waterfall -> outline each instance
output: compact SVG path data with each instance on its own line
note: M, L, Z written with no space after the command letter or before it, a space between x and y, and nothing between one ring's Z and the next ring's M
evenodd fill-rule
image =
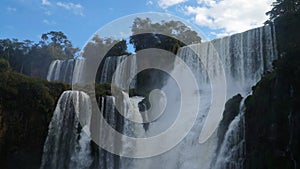
M114 56L106 57L104 61L104 65L102 70L101 72L100 83L106 83L104 82L111 83L112 81L113 73L115 72L117 65L119 65L124 59L125 61L126 55L122 55L124 56Z
M122 91L121 95L120 100L116 100L115 96L104 96L99 98L98 101L99 106L107 123L113 128L119 132L131 136L136 136L144 132L142 125L136 125L125 118L132 118L141 119L141 115L139 114L138 103L144 98L138 97L134 97L130 98L128 94ZM113 154L103 149L99 148L99 150L94 158L94 168L105 169L116 169L123 168L121 169L133 168L133 163L132 159L128 158L124 158ZM105 131L100 130L100 134L99 137L103 137L112 140L112 146L117 146L114 144L122 144L121 150L121 154L126 151L135 151L134 147L137 145L128 144L122 140L118 140L111 135L107 135ZM121 101L121 109L119 110L116 109L116 101ZM124 111L124 119L119 113L119 111ZM111 136L113 138L107 138Z
M74 65L75 60L73 59L69 59L65 60L54 60L50 65L47 76L47 80L50 81L55 81L64 82L70 84L71 84L72 80Z
M134 78L131 83L128 80L130 77L135 75L137 70L136 63L136 55L127 56L128 55L114 56L106 57L104 60L103 66L101 66L100 78L99 83L112 83L114 73L115 77L114 83L121 88L125 89L127 87L123 84L130 83L130 88L135 88L136 84L136 79ZM81 74L85 68L85 58L80 59L54 60L50 65L48 70L47 79L49 81L55 81L64 82L70 84L75 84L81 81L84 81L84 76ZM120 67L117 69L118 65ZM77 68L74 70L75 66ZM115 71L118 70L118 72Z
M199 144L198 139L203 124L211 105L210 101L212 96L211 93L210 82L222 76L222 68L226 74L227 94L227 100L240 92L245 98L250 92L253 85L258 82L263 74L272 69L271 62L277 58L277 53L275 45L274 32L272 26L266 26L250 30L246 32L199 44L192 45L180 48L177 55L180 58L185 62L194 74L201 90L201 104L199 113L193 128L187 136L175 147L169 151L161 155L145 159L135 159L134 161L136 168L150 169L151 168L164 169L162 168L183 169L187 168L192 169L228 169L226 168L241 169L244 165L245 146L244 121L244 100L240 106L240 112L231 123L220 146L218 144L218 138L216 132L203 144ZM152 136L165 129L171 119L162 117L149 125L146 135ZM164 92L173 91L166 95L169 101L172 97L177 97L169 79L163 88ZM216 62L214 58L219 58L221 62ZM176 103L171 99L174 107L176 107ZM221 151L216 152L218 145ZM172 111L171 107L168 111ZM209 74L213 76L208 77Z
M86 64L85 59L76 59L75 66L76 70L75 68L72 74L72 78L71 81L73 85L77 83L79 83L83 81L84 75L81 73L85 70L85 66Z
M88 95L82 92L76 91L66 91L61 95L49 126L48 135L45 142L42 160L41 169L81 169L88 168L111 169L121 168L126 169L132 166L132 160L127 158L123 158L108 152L100 148L96 155L92 153L91 141L89 135L89 129L91 114L91 102ZM115 129L127 135L135 136L144 131L142 125L137 125L125 119L121 118L115 107L115 97L111 96L107 96L99 98L99 106L107 123ZM139 115L138 102L144 98L138 97L130 98L127 93L122 92L123 107L121 111L125 112L126 119L130 117L142 119L140 113ZM129 145L123 142L122 151L135 151L131 148L137 145ZM100 134L100 137L108 137L105 132ZM120 140L115 140L113 137L114 143L111 145L118 144ZM78 116L82 119L86 119L79 124Z
M48 136L47 137L44 145L44 149L42 159L41 169L64 169L68 168L77 169L82 169L89 168L92 162L90 146L90 139L87 135L85 131L89 131L88 124L89 126L90 117L86 116L86 125L82 127L83 124L79 124L76 114L79 111L83 111L87 112L86 115L90 115L91 110L89 106L90 103L89 96L82 92L74 91L65 91L60 97L49 126Z
M115 98L112 96L107 96L99 98L99 106L103 115L106 120L106 121L110 126L119 131L122 131L123 123L122 119L117 118L117 113L114 106L115 104ZM103 169L114 169L119 168L119 164L120 158L117 156L100 148L99 149L98 154L95 158L94 160L96 164L96 168ZM105 138L109 137L104 130L102 133L100 129L100 133L99 137L105 137ZM115 140L113 137L111 140ZM112 143L113 146L116 143ZM117 125L120 124L122 125Z
M142 121L142 117L139 111L138 104L144 98L140 97L132 97L130 98L128 94L124 92L122 92L122 110L125 114L124 115L125 120L124 118L123 134L133 137L139 137L144 135L144 129L142 124L140 124L134 123L127 119L139 120ZM132 148L138 146L137 144L131 145L122 140L123 148L122 146L122 151L125 152L130 151L132 152L140 150L139 148Z
M244 97L250 92L253 85L258 82L263 74L272 69L272 61L277 58L275 31L272 26L265 26L241 33L208 42L183 47L179 49L177 56L186 63L193 73L199 85L201 94L200 109L194 125L185 138L175 147L164 153L150 158L134 159L120 157L100 148L92 154L90 140L85 133L89 133L89 115L85 117L86 121L81 128L76 117L76 110L89 112L89 106L77 106L83 104L89 105L88 96L81 92L64 92L59 100L49 127L49 132L45 144L41 168L86 168L119 169L141 168L146 169L154 168L161 169L167 168L178 169L208 169L213 168L217 169L240 168L244 165L243 157L245 153L244 148L244 100L240 106L240 112L230 124L220 146L216 132L204 143L199 145L199 135L212 105L212 97L210 83L217 79L225 72L226 80L227 99L240 92ZM144 130L143 125L132 122L125 118L138 119L151 117L146 110L141 112L138 105L143 102L141 97L130 97L127 93L122 92L122 97L104 96L97 100L104 117L111 127L127 136L136 137L150 137L155 136L168 128L176 118L176 113L180 108L181 101L178 94L179 88L174 88L175 81L169 78L162 90L169 101L166 105L165 114L147 125L147 130ZM127 56L116 56L106 57L100 69L100 83L113 83L123 89L127 87L122 85L128 83L128 78L136 74L137 67L136 55ZM71 62L56 60L51 63L47 77L48 81L64 81L69 75L62 73L71 68L75 64L78 69L74 70L75 78L72 79L73 84L84 81L82 73L87 65L84 59ZM100 130L100 137L112 140L112 145L121 143L121 154L129 151L134 152L149 151L150 147L134 144L112 138ZM116 110L116 102L122 103L121 110ZM136 88L135 78L130 84L130 88ZM167 144L167 140L161 140L161 144ZM220 62L216 62L215 58L219 58ZM124 118L119 111L124 112ZM159 149L159 145L153 148ZM217 153L217 146L220 148Z
M134 78L131 83L128 81L130 76L132 76L136 74L137 68L136 59L136 55L126 56L128 55L123 55L121 56L113 56L107 57L105 58L103 67L101 71L100 81L98 82L103 83L110 83L114 82L116 86L117 86L123 89L127 89L126 88L125 84L130 84L129 88L135 88L136 84L136 80ZM115 78L113 82L113 79L115 73ZM120 67L117 69L118 65Z
M240 110L238 115L233 119L229 125L227 132L226 131L225 136L220 148L219 154L217 156L216 161L213 168L216 169L243 169L245 164L244 158L245 156L245 119L244 115L245 111L245 107L244 103L245 99L243 99L240 104Z
M169 168L176 169L200 169L209 169L214 156L215 146L217 143L216 134L213 134L212 138L203 144L199 144L198 137L199 139L200 128L201 130L205 117L206 113L209 108L210 104L209 93L202 93L201 108L195 123L193 127L186 137L176 146L170 150L162 154L150 158L140 159L134 159L134 164L135 168L152 169L152 168L161 169ZM174 113L179 111L177 102L181 100L176 101L178 97L178 93L173 91L171 83L167 82L166 86L162 90L165 92L168 99L172 104L167 105L164 114L160 118L153 122L149 124L148 130L146 131L145 135L150 137L157 135L168 128L176 118ZM147 151L147 147L143 147L140 151ZM167 141L162 139L161 144ZM158 144L155 148L161 148Z
M211 81L213 79L209 79L208 74L212 74L211 78L219 78L222 67L225 72L227 87L227 99L239 93L240 93L246 98L251 91L251 87L260 80L261 76L268 71L272 70L272 61L278 58L277 53L274 27L270 26L265 26L241 33L204 43L181 48L179 52L179 57L183 59L197 76L197 80L200 85L200 88ZM244 99L240 106L240 112L230 124L223 140L222 140L218 154L211 154L211 156L215 156L215 161L211 161L210 168L219 169L225 169L230 168L235 169L241 169L244 165L245 146L244 119ZM219 64L210 58L219 58L222 64ZM213 142L217 142L217 137L212 136ZM219 146L216 144L213 147ZM202 150L201 153L205 153Z
M52 79L56 79L57 81L59 73L61 64L62 61L60 60L54 60L50 65L47 76L47 80L50 81L52 81Z
M226 76L228 97L231 97L237 93L245 94L250 91L252 86L257 82L258 82L263 74L272 69L272 61L277 59L277 53L274 27L270 26L264 26L241 33L208 42L206 42L199 44L191 45L181 48L178 53L179 57L183 59L197 75L199 84L205 84L210 82L208 75L208 73L213 74L212 78L221 76L221 69L223 68ZM219 58L220 63L216 62L215 58Z

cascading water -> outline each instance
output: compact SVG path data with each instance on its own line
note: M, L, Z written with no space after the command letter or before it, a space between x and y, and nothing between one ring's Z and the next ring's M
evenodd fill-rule
M125 86L124 86L131 75L135 75L137 70L136 63L136 55L131 55L130 57L126 55L121 55L123 56L114 56L106 57L104 63L103 67L101 72L100 83L112 83L112 79L114 74L115 74L115 85L119 86L119 87L124 89L127 87ZM135 88L136 83L135 81L137 80L133 79L130 84L130 88ZM117 66L120 66L118 70Z
M123 134L131 136L135 136L140 135L144 131L141 125L137 125L126 119L130 118L141 119L137 103L143 99L140 97L136 97L130 98L128 94L122 91L120 99L119 97L121 103L120 110L116 110L116 98L112 96L107 96L99 98L99 106L107 123L113 128ZM110 169L123 169L132 168L133 164L131 159L127 158L120 157L112 154L100 148L98 157L93 160L98 164L97 168ZM122 149L121 153L128 151L135 151L134 147L137 145L132 145L127 143L122 140L116 140L116 138L109 138L113 141L112 145L122 142ZM100 137L114 137L109 135L104 131L103 134L100 129ZM125 119L120 116L119 111L123 111Z
M226 76L227 90L227 100L240 92L245 98L249 93L251 88L260 78L265 72L272 69L271 62L277 58L277 53L275 45L274 30L271 26L265 26L242 33L209 42L184 47L179 50L178 55L191 69L195 75L201 91L201 107L194 126L185 139L173 149L161 155L147 159L136 159L135 161L137 168L149 169L152 168L194 169L206 169L213 168L217 169L230 168L243 168L244 144L244 128L243 124L244 116L242 112L244 107L241 104L241 112L231 123L224 139L219 153L215 152L218 145L218 138L215 131L208 141L203 144L199 144L198 139L204 120L211 105L210 101L212 96L210 95L211 89L207 87L212 78L220 78L223 68ZM168 123L169 119L160 118L155 122L150 124L149 128L146 134L160 130L165 127L163 123ZM165 90L174 91L171 84L169 88L168 81L164 87ZM213 59L217 57L221 60L220 64ZM209 79L208 74L212 75Z
M103 68L101 72L100 83L106 83L104 82L111 83L112 81L113 73L115 72L117 65L119 65L122 61L126 59L127 56L125 55L121 56L112 56L105 58L104 64Z
M41 169L67 169L65 168L80 169L89 168L92 162L90 146L90 139L86 133L89 131L89 125L90 117L91 113L89 96L82 92L76 91L66 91L61 95L49 126L48 136L45 142L42 160ZM83 124L79 124L78 117L77 118L78 112L83 112L84 110L86 117L81 119L86 119L85 124L82 128Z
M129 77L136 74L136 55L131 55L130 59L126 59L128 58L127 54L122 56L117 56L105 57L104 64L101 71L100 83L111 83L114 73L115 75L115 81L116 85L120 87L125 89L127 87L125 85ZM68 59L66 60L54 60L50 65L48 70L47 79L49 81L55 81L64 82L70 84L75 84L81 80L77 78L82 78L81 71L84 69L85 61L84 59ZM136 84L136 79L133 79L130 84L130 88L135 88ZM119 71L115 72L118 65L120 66ZM72 79L74 73L76 75L74 79ZM76 71L73 67L77 67Z
M85 64L86 65L85 59L76 59L75 65L76 69L74 69L73 73L72 71L72 75L73 79L72 77L71 82L73 85L80 82L81 81L83 81L84 75L83 77L82 73L85 68Z
M141 168L146 169L154 168L161 169L165 168L180 169L206 169L213 168L217 169L228 168L239 168L242 166L243 146L243 139L241 130L243 130L243 113L240 113L231 123L220 146L220 152L215 152L218 145L218 138L216 132L203 144L199 144L199 135L208 111L211 105L211 89L207 87L214 77L217 78L221 75L223 67L226 76L227 88L227 99L236 94L240 93L246 96L249 92L252 86L260 79L261 75L272 68L271 64L277 57L275 34L275 30L270 25L255 29L246 32L200 44L190 46L179 49L178 55L191 69L195 76L200 87L201 101L200 110L194 126L188 134L177 146L163 154L149 158L141 159L132 159L120 157L101 149L94 155L90 155L91 148L89 144L90 140L84 136L84 132L76 132L79 125L74 112L75 108L70 105L72 101L71 92L67 92L63 94L59 101L51 122L47 139L45 144L42 164L41 168L87 168L99 168L118 169ZM171 125L175 117L163 115L155 121L149 124L147 132L144 130L142 125L138 125L120 117L115 107L116 98L109 96L105 96L99 100L99 106L109 124L118 131L130 136L139 136L144 137L156 135ZM134 54L132 59L122 65L121 63L129 56L107 57L104 62L101 72L100 82L111 82L114 72L117 85L121 85L125 83L123 80L136 73L136 56ZM138 104L143 98L129 98L128 94L122 93L123 104L122 109L125 113L125 117L136 116L132 118L141 118L138 108ZM165 92L168 99L172 105L167 105L166 110L170 112L174 111L178 108L173 101L178 102L178 96L174 90L172 80L169 79L166 84L161 90ZM61 73L62 61L54 61L50 66L47 80L58 79ZM122 151L146 151L148 147L140 147L137 145L129 145L121 140L122 146ZM75 69L74 73L78 79L73 79L73 84L80 81L81 69ZM85 64L84 60L75 63L84 70ZM219 57L221 63L215 62L215 57ZM116 67L121 64L121 66L116 73ZM130 87L136 86L134 81ZM66 130L59 130L62 128L66 128ZM147 117L144 113L142 117ZM105 135L99 135L105 138ZM208 77L209 74L214 76ZM77 99L76 104L80 101ZM243 107L241 104L241 112Z
M64 169L68 168L81 169L89 168L106 169L117 169L122 168L126 169L132 165L132 160L127 158L122 158L116 155L110 153L100 148L96 154L92 154L93 148L91 145L91 139L88 137L91 114L91 102L89 96L83 92L75 91L66 91L61 95L49 126L48 136L45 142L42 160L41 169ZM124 134L134 136L138 134L137 132L143 132L143 129L141 125L137 125L121 118L115 107L115 98L112 96L107 96L99 98L99 106L107 123L115 129ZM123 103L121 111L125 112L125 117L128 118L131 116L137 119L141 119L141 115L139 114L138 103L144 98L137 97L129 98L128 94L122 92L122 97ZM124 144L122 150L123 151L133 151L132 146L136 146ZM108 137L105 132L98 135L101 137ZM78 116L81 120L81 123L79 124ZM113 138L112 140L118 141Z
M101 97L98 102L100 109L103 114L103 116L106 120L106 121L110 126L119 131L122 131L123 123L122 119L118 118L117 117L117 113L114 106L115 104L115 98L112 96L104 96L106 97ZM97 154L97 156L95 156L94 161L96 167L94 168L105 169L114 169L119 168L120 157L117 156L110 153L100 148ZM100 132L99 137L103 137L106 138L111 136L107 135L106 136L106 132L101 132L101 129ZM113 138L111 138L111 140L116 140Z
M224 139L221 145L220 144L220 149L217 155L216 160L216 161L213 168L216 169L240 169L244 168L245 163L244 159L245 153L245 119L244 115L245 111L245 107L244 103L245 99L243 99L240 104L240 109L239 113L231 122L225 135Z
M210 80L207 72L210 72L215 77L220 77L221 69L223 68L225 72L228 90L228 98L238 93L247 94L244 92L249 92L254 84L260 80L261 75L272 69L272 61L277 59L276 41L274 33L274 27L268 26L264 26L241 33L208 42L206 42L181 48L178 55L186 62L197 75L200 84L207 84ZM221 65L216 62L215 58L219 58L221 62ZM208 69L204 69L206 65Z
M74 65L75 60L73 59L70 59L66 60L54 60L50 65L47 76L47 80L50 81L55 81L64 82L70 84L71 84L72 80Z
M54 81L54 79L58 79L58 77L60 73L60 69L61 63L63 61L59 60L54 60L50 65L47 76L47 80L50 81Z

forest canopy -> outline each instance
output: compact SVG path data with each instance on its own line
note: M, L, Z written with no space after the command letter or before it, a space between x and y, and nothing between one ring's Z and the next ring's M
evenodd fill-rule
M19 72L30 76L39 77L45 77L45 74L41 72L47 72L48 67L44 65L49 65L52 60L57 59L65 59L72 58L76 55L79 50L79 48L73 46L71 42L64 33L60 32L51 31L42 35L40 41L36 43L30 40L19 41L18 39L0 39L0 58L4 59L8 61L13 71Z

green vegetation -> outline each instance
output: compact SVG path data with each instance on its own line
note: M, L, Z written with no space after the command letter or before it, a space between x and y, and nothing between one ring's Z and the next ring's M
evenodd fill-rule
M78 48L73 48L72 44L62 32L56 32L52 31L41 36L41 41L35 43L29 40L25 40L21 42L16 39L0 39L0 58L7 60L10 64L13 71L19 72L30 76L44 78L46 77L48 70L48 65L50 65L51 61L55 59L62 59L73 58L79 50Z
M84 52L79 55L83 55L82 56L87 58L94 57L100 57L102 54L103 56L101 57L116 56L127 55L131 54L127 52L127 47L126 40L116 40L109 38L104 39L99 37L98 35L95 35L91 40L84 48L83 50ZM107 51L105 54L104 51Z
M109 83L104 83L102 84L96 84L95 86L95 90L97 98L98 98L98 96L112 95L111 94L111 84Z
M133 36L130 37L130 41L134 46L136 51L149 48L157 48L166 50L176 54L178 48L187 45L201 42L201 38L198 36L197 32L193 31L183 23L179 21L162 21L159 23L154 23L148 18L143 19L137 18L133 21L132 30Z
M63 91L70 89L70 86L60 83L51 83L41 79L33 78L11 71L6 71L4 72L0 72L0 145L0 163L1 168L9 168L8 166L14 165L12 166L21 165L17 168L38 168L40 161L43 145L47 134L48 126L52 116L57 100ZM17 160L19 164L15 164Z
M70 86L62 83L51 83L41 79L29 77L29 76L45 78L48 71L48 65L55 59L62 59L73 58L79 49L73 48L72 44L62 32L55 32L53 31L42 35L41 41L35 43L29 40L25 40L21 42L16 39L1 39L0 42L0 168L37 168L39 167L42 150L45 139L47 135L48 127L50 121L57 101L63 91L70 89Z
M5 72L9 70L10 69L10 65L8 61L4 59L1 59L0 57L0 72Z
M278 18L286 16L289 16L299 12L300 8L300 4L299 0L277 0L271 5L273 6L272 10L266 13L266 14L270 16L270 20L266 22L269 23L272 21L273 21Z
M66 35L60 31L58 32L52 31L41 35L42 41L38 42L40 46L45 47L48 52L50 57L56 59L65 59L74 58L75 54L79 51L79 48L75 48L73 47L71 42L68 40Z

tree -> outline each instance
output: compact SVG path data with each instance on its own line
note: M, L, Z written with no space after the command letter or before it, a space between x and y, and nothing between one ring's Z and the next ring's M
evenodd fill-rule
M269 19L266 23L268 23L279 17L280 17L297 13L298 11L299 13L300 5L300 0L277 0L271 5L273 6L272 10L267 12L266 14L269 15L270 18Z
M13 70L20 72L22 71L23 63L30 49L31 48L27 46L27 43L18 41L18 39L11 39L13 40L7 39L2 39L4 40L0 40L0 57L6 59L10 64ZM27 40L26 42L28 42Z
M109 38L101 38L97 35L95 35L89 43L85 46L82 54L80 54L84 57L98 57L97 52L98 54L102 54L105 56L103 57L114 56L128 55L131 53L128 53L127 48L126 40L122 39L123 40L117 40ZM107 51L106 52L106 53L103 52Z
M40 41L40 46L42 47L46 47L50 55L50 57L57 59L64 59L73 58L75 54L79 51L79 48L74 48L71 42L72 41L69 41L67 37L64 33L60 31L56 32L57 31L52 31L47 33L46 33L41 36L42 41Z
M187 26L183 23L179 21L162 21L159 23L154 23L148 18L143 19L139 18L135 18L132 26L132 30L133 36L130 37L130 41L134 46L136 51L148 48L158 48L170 51L171 52L176 53L178 48L187 45L191 44L200 43L202 39L198 36L197 32L193 31Z
M55 59L64 59L73 58L79 50L79 48L74 48L71 43L67 38L67 36L63 34L65 33L53 31L46 33L41 36L41 41L37 43L29 40L20 41L17 39L0 39L0 57L8 61L10 65L12 70L18 72L28 75L42 78L46 76L48 69L46 65L50 65L51 61Z
M0 72L4 72L8 70L9 70L10 66L8 61L4 59L0 58Z

